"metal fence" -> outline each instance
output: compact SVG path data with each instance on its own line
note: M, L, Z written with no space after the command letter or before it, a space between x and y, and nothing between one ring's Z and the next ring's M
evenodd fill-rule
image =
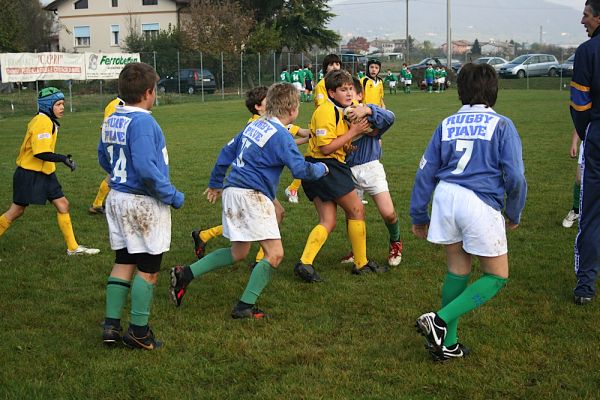
M233 54L223 53L211 54L198 52L194 53L184 53L174 50L168 51L139 53L142 61L154 66L161 78L176 76L179 83L158 96L158 104L215 101L242 97L247 90L258 85L269 85L279 80L280 74L285 66L291 73L295 66L310 65L316 82L323 59L327 53L303 53L273 52L253 54L243 53ZM35 94L38 88L51 85L61 88L66 96L66 110L69 112L101 110L107 102L117 94L117 80L92 80L90 81L59 81L31 82L18 86L4 85L4 93L0 93L0 118L12 115L32 114L36 112ZM551 78L500 79L500 89L528 89L565 90L569 84L569 78L560 76ZM202 88L203 80L199 89L190 91L180 73L189 69L209 71L214 78L210 85ZM343 67L353 74L365 68L366 57L344 61ZM402 61L382 57L382 75L390 68L395 74L401 70ZM451 73L450 78L452 87L454 77Z

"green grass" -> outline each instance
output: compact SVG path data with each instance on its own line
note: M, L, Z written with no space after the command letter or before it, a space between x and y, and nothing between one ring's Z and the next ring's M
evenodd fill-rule
M571 304L573 243L576 230L562 228L560 222L569 209L576 162L568 157L571 132L567 91L502 90L495 110L512 118L522 137L529 194L520 228L509 233L511 277L507 286L492 302L461 318L460 340L472 348L471 358L443 365L432 364L412 325L418 314L438 308L445 265L443 249L412 237L408 212L411 187L420 156L438 122L460 107L455 90L440 94L387 95L385 104L396 113L397 123L385 136L383 160L401 224L404 249L402 265L386 275L354 277L337 261L349 249L341 213L338 226L314 262L326 283L306 285L294 278L292 269L317 218L313 206L302 196L298 205L282 201L287 213L282 229L286 257L258 303L275 317L266 321L233 321L228 314L243 290L248 277L247 262L213 272L192 283L181 307L176 310L168 300L168 270L173 264L193 262L190 230L220 224L220 206L208 204L201 194L220 148L243 126L248 117L241 100L159 106L153 110L167 137L173 183L187 195L184 208L173 211L172 248L165 256L151 316L153 329L166 345L154 353L103 347L100 338L106 279L115 258L108 245L106 220L86 213L103 175L95 157L102 109L65 114L56 151L72 154L79 167L73 174L59 164L58 175L69 201L76 235L81 244L99 247L103 253L94 257L67 258L52 206L30 208L0 240L0 319L0 398L80 398L319 399L532 399L596 398L600 390L600 356L596 346L599 314L597 304L579 308ZM0 129L4 150L0 162L0 204L7 208L11 201L14 163L29 116L2 118ZM385 263L387 232L372 202L366 206L369 257ZM300 123L306 125L313 105L302 105ZM209 243L208 251L228 244L222 237ZM285 170L278 198L291 177Z

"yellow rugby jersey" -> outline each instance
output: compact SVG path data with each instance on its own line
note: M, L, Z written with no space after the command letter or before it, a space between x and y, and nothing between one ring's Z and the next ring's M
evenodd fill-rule
M16 161L17 166L28 170L40 172L48 175L56 171L55 163L41 160L35 157L36 154L48 152L54 153L58 132L58 126L45 114L39 113L28 123L27 130Z
M343 117L343 110L335 106L334 103L328 100L316 109L312 116L310 123L310 128L311 132L308 144L308 148L305 156L317 158L333 158L343 163L345 162L346 153L345 146L343 146L334 152L327 155L321 154L320 147L328 144L336 138L345 134L349 129L347 124Z
M314 89L314 96L313 100L316 108L317 108L324 103L328 98L327 90L326 89L325 84L325 80L321 79L317 84Z
M107 105L104 110L104 116L103 120L106 120L109 116L115 112L116 112L116 107L119 105L124 105L124 101L117 97L107 104Z
M295 137L298 133L301 127L293 124L290 124L286 126L286 127L292 136ZM248 124L255 121L261 117L261 116L257 114L253 114L251 118L248 120L247 124Z
M363 104L373 104L381 107L383 106L382 101L384 97L384 85L382 80L378 79L376 83L373 79L367 77L360 79L363 87Z

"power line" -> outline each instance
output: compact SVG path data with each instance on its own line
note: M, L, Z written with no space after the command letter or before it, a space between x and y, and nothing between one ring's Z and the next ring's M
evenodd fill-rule
M513 7L505 6L483 5L478 2L477 4L463 4L454 2L453 7L457 6L460 7L467 7L473 9L493 9L516 10L540 10L540 7ZM338 3L331 6L331 8L351 6L359 6L363 7L368 5L377 4L403 3L407 0L375 0L377 1L359 2L350 2ZM443 0L438 1L432 0L410 0L413 2L440 5L445 5L447 1ZM544 7L544 10L563 10L570 7L562 6L558 6L554 7Z

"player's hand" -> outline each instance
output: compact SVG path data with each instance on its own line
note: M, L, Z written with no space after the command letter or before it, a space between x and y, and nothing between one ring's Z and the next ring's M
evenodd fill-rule
M369 115L370 109L368 106L352 106L345 109L344 112L349 121L353 123Z
M520 224L516 224L507 219L505 224L507 229L509 230L513 230L517 228L519 225Z
M352 134L352 137L354 137L365 132L369 131L370 127L370 124L366 118L353 122L350 126L349 132L353 133Z
M420 239L425 239L427 238L428 230L428 224L413 224L412 227L412 231L415 236Z
M571 158L576 158L579 146L571 146L570 149L570 153L569 153Z
M70 157L72 157L71 154L68 154L63 162L66 166L70 168L72 173L76 168L76 162Z
M202 193L206 196L208 201L213 205L220 196L222 192L222 189L218 189L208 188Z

